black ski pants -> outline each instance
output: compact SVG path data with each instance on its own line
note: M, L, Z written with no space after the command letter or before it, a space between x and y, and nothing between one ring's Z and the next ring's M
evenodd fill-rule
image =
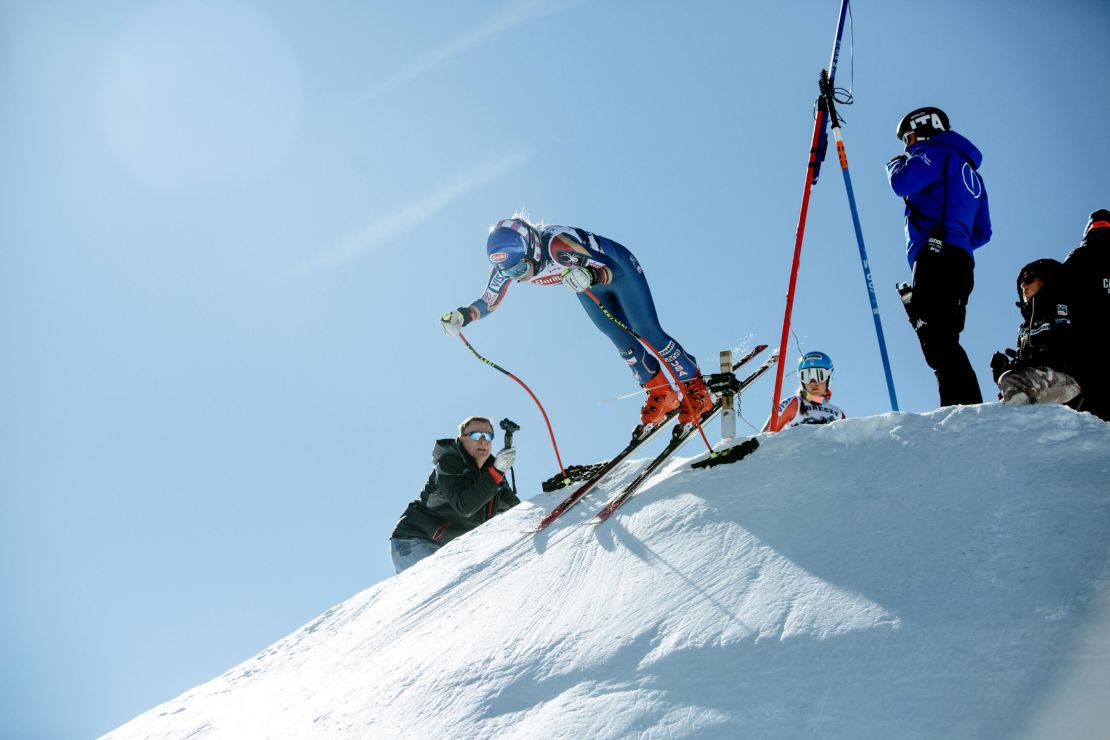
M912 295L907 310L927 363L936 375L941 406L983 403L977 377L958 338L964 327L968 300L974 284L972 256L965 250L955 245L930 243L918 252L913 267Z

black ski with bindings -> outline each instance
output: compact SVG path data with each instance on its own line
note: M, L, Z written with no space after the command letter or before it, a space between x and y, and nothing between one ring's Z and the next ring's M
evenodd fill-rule
M589 523L600 523L606 520L622 505L629 499L652 474L662 468L696 431L697 427L693 423L672 429L671 441L644 470L605 505ZM777 352L765 361L751 374L737 385L735 392L737 396L748 386L773 366L777 358ZM721 402L719 397L710 409L702 415L700 422L702 426L712 420L721 410Z
M566 471L567 475L557 474L543 483L543 490L549 492L565 486L578 480L586 481L549 512L540 523L535 531L539 532L547 527L581 499L623 461L678 416L677 409L666 415L662 421L645 432L638 426L627 446L610 460L585 466L569 466ZM768 345L763 344L757 346L733 364L733 371L737 370L766 349Z

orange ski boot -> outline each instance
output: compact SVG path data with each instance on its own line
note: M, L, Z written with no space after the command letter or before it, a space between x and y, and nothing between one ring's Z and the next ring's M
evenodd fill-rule
M680 401L661 368L652 378L642 385L649 395L641 411L641 424L645 429L660 423L669 412L679 407Z
M679 416L679 424L692 424L696 420L700 421L701 416L711 409L715 400L704 384L702 377L698 375L692 379L682 382L682 390L685 401L681 404Z

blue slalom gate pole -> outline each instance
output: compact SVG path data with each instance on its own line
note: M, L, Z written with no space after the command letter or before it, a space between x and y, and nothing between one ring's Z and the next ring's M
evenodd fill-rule
M896 412L899 410L876 294L859 218L844 145L841 135L839 121L835 108L834 89L831 78L823 72L821 81L822 95L825 99L846 189L864 276L869 298L892 410Z

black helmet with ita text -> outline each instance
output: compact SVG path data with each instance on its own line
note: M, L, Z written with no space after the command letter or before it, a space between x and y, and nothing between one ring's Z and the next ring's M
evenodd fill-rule
M898 125L896 135L905 144L908 134L915 133L918 140L928 139L937 134L950 129L948 116L940 109L935 107L922 107L912 111L902 118Z

